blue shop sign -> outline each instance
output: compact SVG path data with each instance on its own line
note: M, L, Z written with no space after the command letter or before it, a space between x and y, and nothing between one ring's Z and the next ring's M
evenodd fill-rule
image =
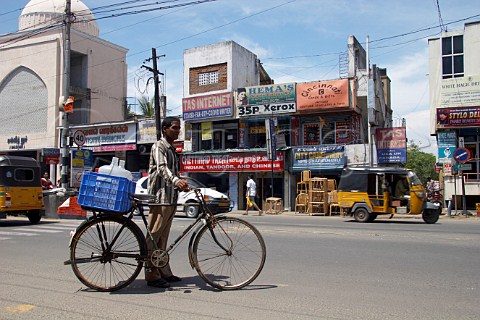
M345 164L344 145L320 145L316 146L292 147L293 155L293 162L292 171L336 169L342 169Z

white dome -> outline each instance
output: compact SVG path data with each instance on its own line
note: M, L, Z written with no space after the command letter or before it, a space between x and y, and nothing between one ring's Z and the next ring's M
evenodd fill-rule
M41 28L53 24L57 24L63 20L66 2L65 0L31 0L24 8L19 18L19 31L31 30ZM74 23L72 24L72 28L89 34L94 36L98 36L99 30L94 16L87 6L80 0L71 0L71 10L75 17Z

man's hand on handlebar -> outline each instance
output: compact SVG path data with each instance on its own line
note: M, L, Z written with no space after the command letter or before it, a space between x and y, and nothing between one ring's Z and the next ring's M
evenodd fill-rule
M180 191L189 191L191 189L188 184L187 180L183 179L181 179L177 181L175 185Z

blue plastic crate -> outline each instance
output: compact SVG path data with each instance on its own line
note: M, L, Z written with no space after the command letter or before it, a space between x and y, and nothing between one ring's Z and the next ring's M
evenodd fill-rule
M124 213L129 211L131 207L131 203L128 195L135 193L135 183L126 178L102 174L86 171L83 174L78 197L78 202L81 206L94 209L118 212Z

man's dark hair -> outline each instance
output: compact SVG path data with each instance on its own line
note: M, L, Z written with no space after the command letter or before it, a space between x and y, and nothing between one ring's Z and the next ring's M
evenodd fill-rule
M163 128L165 127L169 128L171 126L173 121L177 121L180 122L180 119L177 117L167 116L169 117L164 118L161 125L162 131L163 133Z
M253 175L251 174L249 174L248 173L247 178L252 179L253 179Z

